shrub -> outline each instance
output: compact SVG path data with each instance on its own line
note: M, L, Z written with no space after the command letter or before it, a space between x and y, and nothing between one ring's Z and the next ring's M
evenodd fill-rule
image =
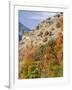
M48 45L50 46L48 47L54 48L55 44L56 44L54 39L52 37L49 41Z
M57 16L59 19L60 15L60 14L58 14Z
M63 69L62 65L51 65L49 71L50 69L50 77L62 77L63 75Z
M46 42L47 41L47 37L46 36L43 40L43 42Z
M61 15L63 15L63 12L60 12Z
M36 26L36 29L39 29L39 26Z
M40 76L40 69L38 65L38 63L36 66L35 62L33 65L29 67L29 73L28 71L29 75L29 78L39 78Z
M45 35L46 37L49 33L47 30L45 33Z
M50 30L49 35L50 36L54 35L53 34Z
M61 26L62 25L58 22L57 21L56 28L60 28Z
M42 36L43 34L43 32L41 30L39 34L38 35L38 36Z
M48 18L47 19L47 20L51 20L51 17L50 17Z

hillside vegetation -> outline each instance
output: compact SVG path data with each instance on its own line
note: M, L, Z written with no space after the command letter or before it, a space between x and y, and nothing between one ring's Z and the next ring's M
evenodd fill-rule
M42 78L47 78L58 77L62 77L63 75L63 14L62 12L60 13L55 15L55 16L47 18L48 19L44 20L39 24L38 25L35 29L30 32L24 33L24 34L21 41L19 43L19 78L21 79Z

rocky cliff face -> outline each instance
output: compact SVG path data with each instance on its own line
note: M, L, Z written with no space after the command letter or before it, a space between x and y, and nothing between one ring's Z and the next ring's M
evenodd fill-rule
M52 77L61 76L64 74L62 73L63 67L62 69L63 65L63 14L62 12L60 13L55 15L55 16L47 18L47 19L42 21L37 27L36 25L36 28L30 32L27 32L27 33L23 35L22 39L19 43L19 66L20 78L35 78L35 76L38 77ZM30 64L32 66L34 65L36 71L37 68L37 73L39 74L34 73L33 75L32 72L28 73L29 71L26 73L31 74L27 77L26 77L27 75L23 74L26 72L24 71L27 65L27 69L30 69L31 70ZM21 75L22 70L23 72Z

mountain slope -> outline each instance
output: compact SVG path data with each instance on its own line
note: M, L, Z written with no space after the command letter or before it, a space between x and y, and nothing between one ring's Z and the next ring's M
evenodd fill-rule
M47 18L47 19L42 21L32 32L28 32L30 33L26 35L23 35L23 37L21 41L19 43L19 78L23 79L30 78L40 78L57 77L62 77L63 75L63 14L62 12L60 13L55 15L55 16Z
M50 17L43 21L33 30L31 31L33 32L29 32L29 35L23 35L24 37L22 41L21 42L27 43L28 40L28 45L30 46L29 43L29 41L32 42L33 45L36 46L38 45L47 43L48 40L52 37L54 37L55 39L56 35L55 34L59 33L57 32L62 33L63 29L63 14L61 13L57 14L56 16ZM25 45L26 44L22 44L23 48ZM28 39L28 38L29 38L30 39ZM21 44L20 45L21 47Z

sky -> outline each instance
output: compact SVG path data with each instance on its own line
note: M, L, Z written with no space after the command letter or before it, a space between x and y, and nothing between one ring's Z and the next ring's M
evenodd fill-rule
M55 12L51 12L41 11L31 11L23 10L19 10L18 14L19 12L19 22L20 22L24 25L30 29L32 29L36 27L39 23L47 18L55 15L56 13Z

